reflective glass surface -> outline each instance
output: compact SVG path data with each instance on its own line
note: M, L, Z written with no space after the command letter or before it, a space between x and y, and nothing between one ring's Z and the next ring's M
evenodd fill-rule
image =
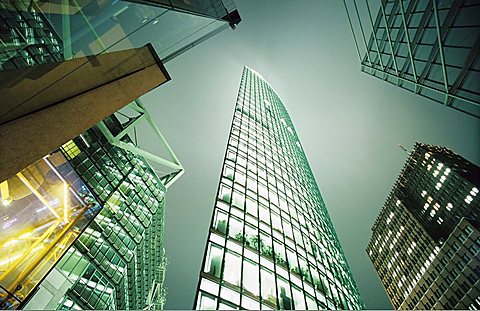
M360 20L366 30L372 27L372 32L369 39L364 42L367 50L362 57L362 71L470 115L480 117L480 60L478 53L480 42L480 6L478 1L459 0L453 1L378 1L380 7L375 18L369 9L368 13L371 24L366 17ZM353 0L363 10L364 2ZM355 12L351 6L351 13Z
M359 309L363 304L329 217L322 198L290 118L281 101L271 86L255 71L245 67L242 77L211 224L196 300L195 309Z
M2 233L0 237L0 285L2 289L0 293L0 308L5 309L13 308L25 299L60 258L93 218L100 209L100 206L65 158L60 152L56 152L31 165L15 175L1 183L1 191L2 203L0 209L0 224Z

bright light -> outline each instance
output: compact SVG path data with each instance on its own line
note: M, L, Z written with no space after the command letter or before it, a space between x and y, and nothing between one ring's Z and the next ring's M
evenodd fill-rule
M0 266L6 265L6 264L10 263L10 262L18 259L19 258L23 255L23 253L19 253L19 254L13 256L6 260L0 262Z
M25 233L19 236L19 239L26 239L32 236L32 232L28 232L26 233Z
M31 250L33 251L30 252L34 253L39 250L45 247L44 246L43 244L42 244L38 246Z
M11 240L7 242L3 245L3 248L7 248L13 245L13 244L17 243L17 240L13 240L15 239Z
M5 206L9 206L13 200L12 199L11 197L7 197L7 198L2 200L2 204Z

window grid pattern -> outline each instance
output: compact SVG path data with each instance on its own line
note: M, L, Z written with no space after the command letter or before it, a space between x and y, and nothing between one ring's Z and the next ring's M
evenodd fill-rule
M0 0L0 29L2 34L0 37L0 71L8 69L21 68L41 64L58 62L63 60L62 42L52 30L53 29L48 21L42 13L36 9L36 5L29 1Z
M478 194L480 186L480 168L446 148L416 143L414 148L372 229L373 233L367 248L367 252L395 309L412 308L430 309L434 304L431 296L422 296L433 283L425 280L425 273L452 249L446 241L450 240L460 221L464 217L478 221L480 213L480 206ZM447 309L452 308L463 299L458 296L449 297L450 305L443 305ZM444 269L445 278L456 278L460 272L449 269Z
M211 225L196 301L196 309L339 309L360 309L363 304L332 225L321 196L287 111L270 85L259 74L245 67L242 77Z
M479 223L465 218L463 218L441 248L439 253L428 270L422 276L414 289L415 295L410 295L402 304L401 309L465 309L476 310L480 309L480 238Z
M146 161L146 160L127 151L109 144L99 129L93 127L74 140L75 144L82 151L73 153L68 149L70 145L63 145L62 151L72 165L104 207L74 245L75 250L106 280L113 291L113 304L104 300L86 301L73 288L69 291L69 298L81 306L96 309L143 309L146 305L149 292L154 283L161 284L161 291L164 295L162 272L165 267L163 244L164 198L166 190ZM115 117L111 116L104 122L114 131L121 131L121 125ZM85 278L86 269L70 276L77 281L75 285L83 288L79 281ZM70 265L64 264L65 268L64 272L68 272ZM103 293L100 297L107 297ZM57 307L62 308L62 303Z
M455 109L476 117L480 117L480 59L478 52L480 45L480 4L476 1L462 0L436 1L404 0L381 0L377 2L380 7L376 17L372 16L371 4L354 0L345 5L361 62L361 70L366 73ZM370 38L366 39L369 29L371 30Z

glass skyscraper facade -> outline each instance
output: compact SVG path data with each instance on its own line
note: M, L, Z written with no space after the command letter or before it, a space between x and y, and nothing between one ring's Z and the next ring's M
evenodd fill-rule
M3 206L1 212L3 233L0 242L4 250L0 256L0 309L24 308L29 309L161 309L165 301L164 277L166 262L163 245L164 218L166 185L172 180L173 174L158 176L145 158L112 144L99 126L95 126L49 155L2 183L2 192ZM125 128L116 116L111 116L102 122L114 134L121 132ZM123 140L129 143L133 142L127 135Z
M372 229L372 236L367 248L367 252L395 309L478 309L480 305L479 291L480 269L479 251L480 247L479 229L480 211L479 193L480 183L480 168L447 148L420 143L416 143L404 167Z
M245 67L242 77L213 213L194 308L201 309L360 309L364 306L298 137L288 114L280 99L268 82L253 70Z
M240 17L233 1L229 0L197 1L168 1L164 0L110 1L93 0L73 1L44 0L40 1L18 0L0 0L0 70L25 67L41 63L57 62L63 60L140 47L150 43L164 63L229 26L234 26L240 22Z
M480 59L478 52L480 45L480 5L478 1L458 0L431 0L427 1L409 0L404 1L390 0L368 1L344 0L344 2L361 65L362 71L373 76L472 116L480 118Z

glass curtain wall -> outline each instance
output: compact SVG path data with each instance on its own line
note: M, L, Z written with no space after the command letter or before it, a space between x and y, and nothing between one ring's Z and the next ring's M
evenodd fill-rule
M1 189L2 205L0 209L1 223L0 250L0 309L10 309L18 307L55 264L90 222L101 207L64 156L58 151L36 162L0 184Z
M166 263L163 245L165 195L166 189L146 160L121 148L111 145L98 128L94 127L62 146L60 150L30 166L13 177L1 183L2 205L0 209L2 232L0 244L6 251L0 255L0 308L5 309L23 308L43 280L51 274L53 268L73 284L66 290L65 295L55 308L62 309L139 309L150 308L161 309L165 301L164 276ZM114 115L103 121L114 134L122 131L123 127ZM154 288L158 290L155 297L150 295ZM33 301L29 308L38 309Z
M273 89L257 72L245 67L242 77L211 224L194 308L199 309L333 309L360 309L364 306L329 217L320 193L290 118L281 101Z
M87 56L84 60L71 68L70 72L81 70L83 63L95 61L88 56L141 47L151 43L161 60L168 60L230 25L234 26L240 19L234 5L228 1L226 6L222 0L202 2L203 6L194 1L192 5L175 6L177 0L167 5L161 1L141 1L137 2L92 0L0 0L0 71L10 69L23 68L39 64L52 63ZM52 82L39 90L31 90L32 97L23 104L27 105L40 95L48 93L56 82ZM14 83L20 83L29 70L24 70ZM0 85L0 92L8 86ZM42 73L34 72L35 75L46 75Z
M478 1L458 0L443 1L439 0L426 1L410 0L388 0L372 1L344 0L345 5L361 63L361 70L366 73L431 99L444 105L463 112L480 119L480 59L478 52L480 45L480 5ZM375 17L372 13L378 12Z

